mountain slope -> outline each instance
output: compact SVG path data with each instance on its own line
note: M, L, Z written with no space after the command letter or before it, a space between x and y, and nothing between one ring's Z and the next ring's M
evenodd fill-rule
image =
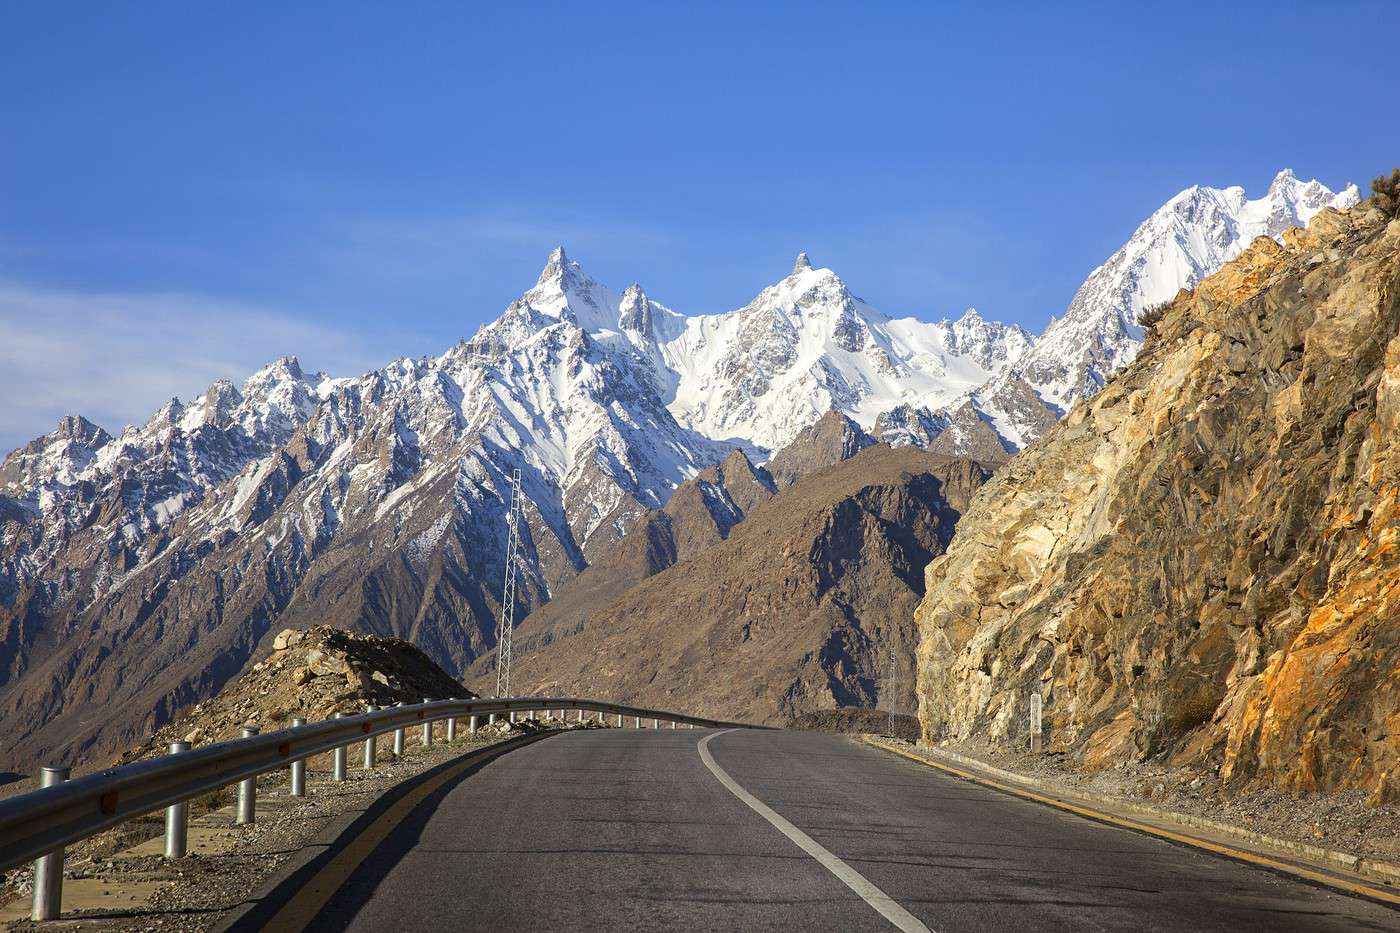
M885 672L892 647L906 660L913 651L912 612L922 594L922 566L946 546L960 511L989 473L984 467L911 448L894 449L880 445L800 480L754 510L722 541L630 587L610 602L599 601L575 617L575 625L539 642L535 650L517 654L513 676L535 692L597 692L626 702L667 703L698 712L728 708L734 715L770 722L798 713L841 706L873 706L889 688ZM912 671L907 662L896 674L897 705L912 701ZM530 638L549 610L525 620L517 637Z
M664 509L648 511L635 523L630 532L601 554L558 597L531 612L519 626L512 647L516 659L580 632L592 615L602 610L638 583L677 564L687 561L726 539L735 526L776 493L775 483L763 467L755 468L740 449L735 451L722 463L711 467L679 486ZM486 690L495 682L495 651L479 659L466 676Z
M1358 789L1381 801L1400 795L1400 650L1395 619L1400 616L1400 497L1394 484L1400 462L1400 223L1365 205L1347 212L1322 209L1306 230L1285 230L1282 245L1266 236L1170 305L1137 359L1104 389L1003 469L975 498L948 553L930 564L918 621L920 714L926 738L1025 739L1028 692L1043 693L1049 747L1090 769L1153 757L1201 770L1237 790L1259 783L1300 791Z

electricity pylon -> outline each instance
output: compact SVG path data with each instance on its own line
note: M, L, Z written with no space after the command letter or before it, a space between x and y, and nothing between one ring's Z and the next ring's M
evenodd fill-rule
M507 519L508 529L508 540L504 582L498 633L497 682L497 696L502 697L510 696L510 681L512 654L512 640L518 553L520 545L520 528L523 508L520 469L514 469L512 479L512 497Z

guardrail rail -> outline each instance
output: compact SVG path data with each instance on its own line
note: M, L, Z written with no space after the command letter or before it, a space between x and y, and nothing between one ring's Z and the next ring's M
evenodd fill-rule
M377 737L392 732L394 754L403 754L406 729L421 725L421 745L432 744L432 724L447 719L447 740L455 739L459 719L470 718L469 731L474 735L483 716L492 724L498 715L557 712L616 717L618 727L629 716L640 729L645 719L658 729L663 722L700 728L767 728L580 698L520 697L434 700L367 711L308 724L296 719L292 727L261 735L255 726L244 727L243 737L192 750L185 742L172 743L169 755L107 769L69 781L66 767L44 768L41 788L0 802L0 872L33 860L35 865L32 920L57 919L61 910L64 847L120 824L164 808L166 858L185 857L190 799L230 785L238 785L237 822L250 823L256 819L256 778L285 767L291 770L291 795L305 795L305 759L328 751L333 753L333 780L345 781L350 745L364 743L363 768L375 768Z

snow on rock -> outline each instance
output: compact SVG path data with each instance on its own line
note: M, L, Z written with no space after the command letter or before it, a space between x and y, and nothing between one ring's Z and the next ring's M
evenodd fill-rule
M1190 288L1240 253L1259 236L1279 238L1288 227L1303 226L1323 207L1349 208L1360 200L1355 184L1336 194L1315 180L1301 183L1290 169L1279 172L1263 197L1251 201L1240 186L1219 189L1197 185L1182 191L1146 219L1123 246L1089 276L1076 293L1064 315L1053 322L1016 369L1045 401L1063 410L1096 392L1115 371L1134 359L1144 336L1138 318L1144 308L1172 299L1181 288Z
M672 320L668 331L659 336L661 356L675 395L668 406L678 421L711 438L731 440L761 454L787 446L801 429L834 408L869 430L883 413L907 404L939 410L1017 362L1035 341L1023 328L987 321L971 309L958 320L934 323L888 316L856 297L832 269L815 268L803 252L786 278L760 292L747 306L732 312Z

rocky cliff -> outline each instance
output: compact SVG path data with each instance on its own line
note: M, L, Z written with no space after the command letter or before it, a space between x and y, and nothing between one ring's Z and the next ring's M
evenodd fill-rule
M805 477L754 508L724 539L632 586L611 600L597 600L532 650L517 653L512 680L537 693L584 693L704 714L725 711L729 717L775 722L808 711L891 702L887 671L891 647L900 655L892 701L906 710L913 704L913 611L922 593L924 564L946 546L961 511L990 472L985 466L912 448L877 446ZM556 605L524 620L516 637L523 644L574 600L566 593Z
M978 493L946 555L931 562L918 615L920 716L926 739L981 737L1025 742L1027 698L1033 690L1043 694L1047 746L1090 769L1151 758L1216 773L1228 789L1264 784L1290 790L1361 789L1377 800L1400 794L1400 338L1400 223L1366 203L1347 212L1324 208L1306 227L1259 239L1218 273L1176 297L1150 332L1137 360L1001 471Z

